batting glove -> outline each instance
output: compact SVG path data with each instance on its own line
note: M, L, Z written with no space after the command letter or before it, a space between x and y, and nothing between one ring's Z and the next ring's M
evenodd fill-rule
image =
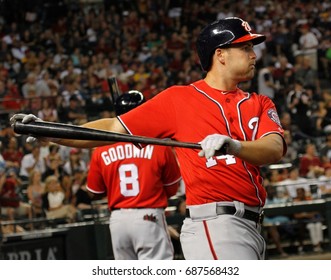
M219 134L212 134L214 135L209 135L200 142L202 149L199 153L200 158L201 157L205 157L208 159L212 157L216 154L216 155L222 153L220 154L238 155L241 149L241 143L237 140L232 139L228 136Z
M32 114L25 114L19 113L21 114L16 114L11 117L10 119L10 123L12 127L13 127L16 121L20 121L23 123L28 123L36 121L41 121L43 120L39 118ZM30 136L28 136L26 140L27 143L32 143L38 140L34 137Z

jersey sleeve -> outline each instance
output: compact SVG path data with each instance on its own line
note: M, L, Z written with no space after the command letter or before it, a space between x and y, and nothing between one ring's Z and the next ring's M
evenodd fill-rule
M107 189L106 185L105 185L101 170L99 166L100 166L99 161L100 163L99 154L95 150L92 154L89 171L88 170L87 183L87 189L91 192L97 194L99 194L106 193Z
M277 110L274 103L273 103L271 99L265 96L259 96L261 99L262 113L260 116L260 122L259 128L257 132L257 139L261 138L270 134L274 134L274 133L278 134L282 137L283 141L283 155L285 155L287 150L287 145L284 138L284 130L281 125Z
M271 99L265 96L258 96L261 98L260 103L261 101L262 112L260 116L259 127L257 134L257 138L260 138L270 133L276 133L281 135L282 136L284 135L284 131L281 125L277 110L274 104Z

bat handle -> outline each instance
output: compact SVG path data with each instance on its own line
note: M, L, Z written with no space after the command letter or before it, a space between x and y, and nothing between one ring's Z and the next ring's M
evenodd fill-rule
M228 144L227 143L223 145L220 149L216 150L215 151L214 155L215 157L220 156L226 155L227 153ZM202 147L199 148L202 149Z

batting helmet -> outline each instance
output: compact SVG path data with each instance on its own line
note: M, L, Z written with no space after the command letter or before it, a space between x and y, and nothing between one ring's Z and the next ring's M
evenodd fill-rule
M218 20L210 24L203 28L197 39L197 50L201 65L203 70L207 71L210 69L212 56L215 50L223 46L250 41L255 45L262 43L266 39L265 35L251 33L251 28L247 22L239 18L235 17L229 17L222 19Z
M131 90L125 93L124 93L117 98L115 102L115 109L116 115L120 115L125 113L133 109L141 104L145 102L145 100L143 94L139 91L135 90Z

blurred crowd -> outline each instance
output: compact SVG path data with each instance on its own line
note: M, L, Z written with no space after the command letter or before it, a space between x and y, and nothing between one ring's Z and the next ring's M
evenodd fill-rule
M257 76L251 81L240 85L244 90L257 92L268 96L275 102L285 133L288 149L286 156L278 165L261 167L266 186L278 186L280 182L287 186L276 193L279 198L285 195L292 200L297 198L296 180L311 187L310 180L316 180L317 188L305 188L309 197L320 198L331 194L331 82L331 1L269 1L253 0L249 1L157 0L115 1L51 1L33 0L29 1L3 0L0 4L0 93L1 133L0 181L1 197L6 197L7 202L1 202L2 215L15 220L15 215L60 217L73 221L83 209L90 208L91 202L86 195L85 182L89 161L90 152L51 145L25 143L25 136L16 136L7 122L13 112L33 113L44 120L77 124L100 118L114 115L112 99L108 83L108 77L116 77L121 93L133 89L141 91L148 100L172 84L187 84L204 76L195 51L195 42L201 28L209 22L223 17L238 16L248 21L255 32L267 34L267 41L255 47L257 58Z

